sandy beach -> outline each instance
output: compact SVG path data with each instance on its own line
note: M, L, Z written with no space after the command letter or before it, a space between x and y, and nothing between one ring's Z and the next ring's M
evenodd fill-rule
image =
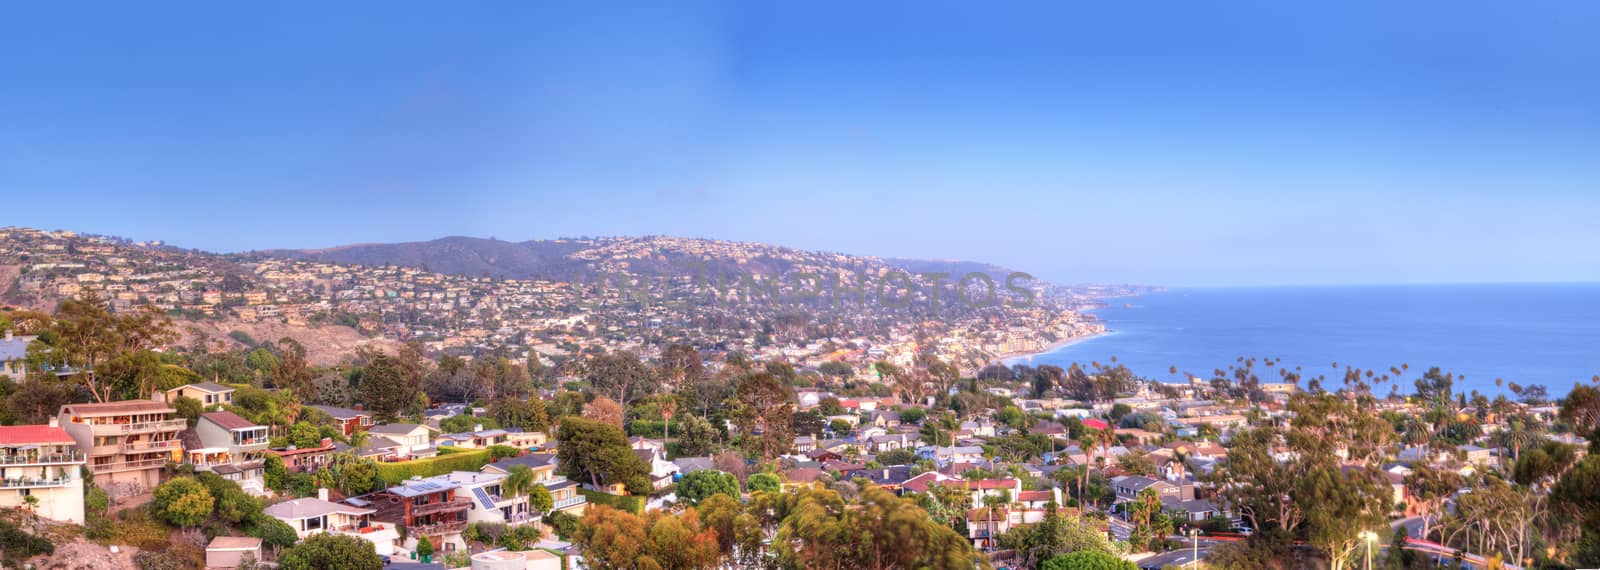
M1035 357L1053 352L1072 345L1113 334L1116 331L1107 330L1098 333L1070 338L1053 343L1038 351L1005 354L997 357L991 364L998 363L1007 366L1018 364L1025 364L1031 362Z

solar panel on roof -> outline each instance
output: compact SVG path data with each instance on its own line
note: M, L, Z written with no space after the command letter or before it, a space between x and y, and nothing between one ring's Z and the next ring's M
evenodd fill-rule
M487 510L491 510L495 508L493 502L483 488L479 487L472 489L474 495L479 501L482 506Z

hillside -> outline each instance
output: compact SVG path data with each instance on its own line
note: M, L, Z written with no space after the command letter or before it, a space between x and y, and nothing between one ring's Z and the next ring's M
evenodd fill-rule
M606 272L684 275L704 270L712 273L743 272L772 275L800 268L849 270L876 267L897 268L912 272L947 272L957 276L972 272L986 273L1000 278L1014 270L981 262L956 260L882 259L874 257L807 251L759 243L671 237L624 237L513 242L469 237L453 236L428 241L381 244L354 244L318 249L260 251L245 255L371 266L402 266L471 277L485 276L566 281Z

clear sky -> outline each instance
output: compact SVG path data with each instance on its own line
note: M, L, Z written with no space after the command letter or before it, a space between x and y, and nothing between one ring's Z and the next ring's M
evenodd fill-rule
M0 2L0 224L73 229L224 251L473 235L512 240L587 235L665 234L747 240L871 255L973 259L1006 264L1056 281L1235 284L1600 280L1600 33L1600 3L1588 2L1271 2L1102 2L1112 9L1067 3L819 2L382 2Z

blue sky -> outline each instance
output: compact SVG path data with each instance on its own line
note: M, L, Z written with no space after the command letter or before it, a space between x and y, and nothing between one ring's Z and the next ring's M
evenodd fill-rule
M1591 33L1600 5L1580 2L1342 2L1313 7L1280 2L1111 4L882 2L606 3L604 2L5 3L0 12L0 225L67 228L225 251L471 235L513 240L584 235L666 234L748 240L872 255L976 259L1010 265L1056 281L1187 285L1600 280L1600 35Z

